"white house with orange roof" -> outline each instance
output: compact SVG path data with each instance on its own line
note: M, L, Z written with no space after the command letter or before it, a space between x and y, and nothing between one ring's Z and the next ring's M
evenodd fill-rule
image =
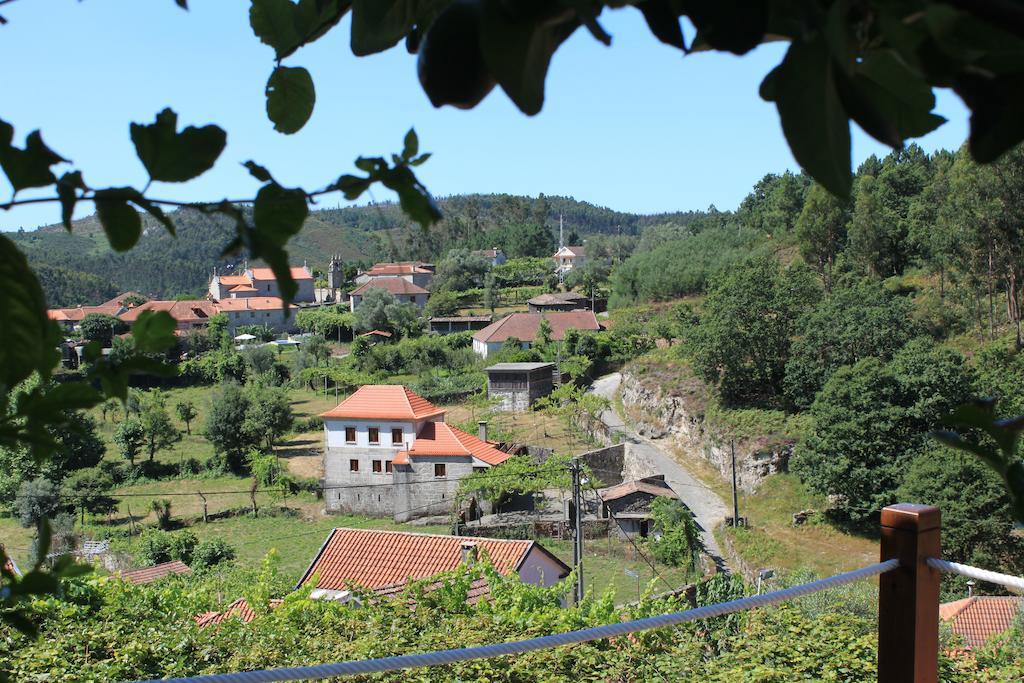
M233 335L239 326L257 325L268 327L276 333L289 332L295 328L295 315L299 307L292 303L285 307L282 299L278 297L248 296L244 297L224 299L214 304L218 312L225 314L228 319L228 330Z
M511 456L485 439L486 435L474 436L445 423L445 411L401 385L364 385L333 409L322 414L325 432L324 471L325 502L327 511L389 516L400 522L419 517L451 512L459 479L502 463Z
M257 297L269 297L280 298L281 294L276 278L269 267L251 268L245 267L240 275L212 275L208 291L210 298L215 301L238 298ZM313 275L307 266L291 266L290 271L298 286L298 291L293 301L300 303L309 303L315 300Z

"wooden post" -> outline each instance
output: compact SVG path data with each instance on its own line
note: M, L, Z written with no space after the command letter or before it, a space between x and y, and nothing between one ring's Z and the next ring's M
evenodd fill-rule
M940 526L940 511L935 507L912 504L900 504L883 508L881 515L881 560L899 559L902 566L880 575L879 586L878 683L938 683L939 572L924 564L928 557L941 557Z

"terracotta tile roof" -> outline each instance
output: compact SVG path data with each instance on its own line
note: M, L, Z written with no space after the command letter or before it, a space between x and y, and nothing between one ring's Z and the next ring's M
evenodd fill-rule
M364 385L334 408L321 414L324 418L347 418L393 420L410 420L417 421L445 414L446 410L437 407L402 385Z
M127 322L134 322L142 312L147 310L160 311L167 311L178 323L204 321L217 313L216 304L204 299L198 300L175 301L161 300L151 300L124 312L118 317Z
M550 324L553 340L560 341L564 338L566 330L573 329L596 331L600 329L595 315L591 310L538 313L513 313L480 330L473 335L473 339L483 342L492 343L503 342L513 337L522 341L531 343L535 340L542 318L546 318Z
M606 502L620 499L634 493L641 492L656 496L678 498L674 491L662 480L658 481L655 477L624 482L615 486L604 488L599 491L601 499Z
M389 338L393 336L390 332L379 330L372 330L363 334L358 335L364 337L375 336L381 336L379 337Z
M423 267L425 264L421 262L403 262L399 263L380 263L376 264L362 274L373 276L374 275L397 275L433 273L431 270Z
M101 304L101 306L120 307L122 306L121 302L128 297L140 297L144 299L150 298L133 291L128 291L120 294Z
M119 577L134 584L144 584L152 582L170 575L190 573L192 570L179 559L164 563L120 573Z
M375 278L351 291L349 294L353 296L360 296L365 294L369 290L375 288L384 289L393 294L413 295L424 294L429 294L429 291L402 278L386 277L382 278Z
M429 317L428 321L432 323L465 322L469 323L474 322L491 322L494 318L490 315L467 315L465 316L437 316Z
M250 278L246 275L221 275L219 278L220 283L225 286L247 285L251 285Z
M241 298L232 298L220 300L216 305L218 310L224 312L229 312L251 310L281 310L283 306L283 300L278 297L245 297ZM294 304L289 304L288 309L296 309L299 307Z
M256 614L244 598L239 598L233 602L222 612L210 611L195 616L194 619L199 627L204 627L213 624L219 624L230 618L236 618L246 623L250 622L255 618ZM284 600L278 599L270 599L268 604L270 609L274 609L281 605Z
M410 457L452 456L461 457L475 457L491 466L498 465L512 456L499 450L496 446L443 422L427 422L416 437L411 449L397 452L394 460L394 464L408 464Z
M106 304L95 306L84 306L53 309L48 310L48 318L57 321L80 321L87 315L92 314L96 314L116 316L123 308L118 304L111 305Z
M256 288L248 284L241 284L230 287L229 292L254 292L258 291Z
M486 578L477 578L472 581L467 591L466 600L467 604L475 604L481 600L487 598L490 594L490 585ZM375 593L382 596L391 597L399 595L407 587L407 582L403 582L373 590ZM427 594L432 593L442 587L443 582L437 581L424 586L424 592ZM411 600L412 605L415 606L415 600Z
M509 575L516 571L534 548L554 558L551 554L534 541L465 537L376 530L336 528L331 533L300 581L299 586L306 584L315 575L320 576L316 588L331 590L344 590L352 585L375 589L400 585L410 580L426 579L456 568L462 560L461 545L465 542L475 543L478 548L486 552L492 564L499 573ZM558 560L568 574L569 568Z
M253 280L275 281L276 278L271 268L252 268L247 272L251 273ZM311 273L307 267L303 266L290 266L290 272L294 280L309 280L313 279Z
M977 647L986 643L993 636L1011 629L1015 619L1021 614L1022 597L986 596L973 596L968 598L940 605L940 618L944 621L949 621L952 632L961 636L968 647Z
M556 252L555 257L557 257L562 250L567 250L573 256L585 256L585 246L568 246L568 245L561 248Z

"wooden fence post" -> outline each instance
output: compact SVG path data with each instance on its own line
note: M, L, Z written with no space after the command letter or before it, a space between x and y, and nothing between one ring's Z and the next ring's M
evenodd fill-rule
M938 683L939 572L925 565L927 557L941 557L940 526L940 510L934 507L912 504L900 504L883 508L881 515L881 560L899 559L902 566L879 576L878 683Z

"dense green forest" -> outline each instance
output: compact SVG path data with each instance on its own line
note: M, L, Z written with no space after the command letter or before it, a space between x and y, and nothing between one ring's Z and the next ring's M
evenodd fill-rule
M478 249L500 247L510 256L549 256L556 247L559 216L563 219L567 241L588 239L588 246L616 257L626 257L647 225L669 224L682 227L703 216L701 212L643 215L622 213L569 198L541 196L535 199L510 195L464 195L438 200L446 218L426 232L410 221L395 204L388 203L313 211L301 232L289 244L292 263L304 263L323 273L331 254L339 253L348 263L367 264L376 260L439 259L453 246ZM170 236L147 217L145 235L130 255L111 252L95 216L76 221L70 235L60 224L11 235L41 275L50 306L69 306L97 303L121 291L137 291L151 297L201 296L213 269L240 265L241 257L220 254L235 233L225 218L183 209L171 214L177 227L177 237Z

